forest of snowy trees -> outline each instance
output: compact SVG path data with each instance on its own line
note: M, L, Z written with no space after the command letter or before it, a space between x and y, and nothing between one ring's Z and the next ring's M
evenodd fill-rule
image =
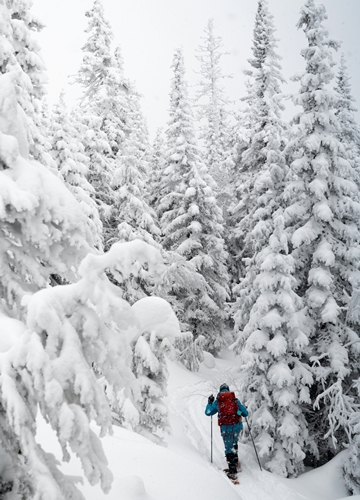
M0 0L1 49L0 63L0 496L12 491L18 499L75 499L83 497L72 480L61 473L58 462L36 442L37 420L40 414L56 434L66 462L72 452L80 458L86 479L108 491L112 480L100 442L89 423L96 422L104 436L114 423L148 436L168 428L165 397L167 382L166 355L181 362L190 370L198 370L206 351L216 357L225 346L236 352L239 368L236 382L240 397L249 410L249 420L264 468L285 477L300 475L306 465L320 466L346 447L350 450L342 472L350 493L360 495L360 129L344 54L337 67L333 55L340 45L327 34L325 6L306 0L296 28L303 30L303 66L293 98L297 113L290 122L284 120L283 78L275 25L267 0L258 0L252 43L252 58L248 60L246 95L238 96L243 104L235 111L223 88L222 57L226 54L214 20L209 20L196 53L201 69L196 95L190 95L182 49L174 49L168 119L151 144L136 84L126 77L120 47L113 47L113 31L100 0L95 0L87 16L86 41L75 80L83 90L77 106L68 109L64 93L51 109L46 103L46 70L35 34L44 27L32 13L30 0Z

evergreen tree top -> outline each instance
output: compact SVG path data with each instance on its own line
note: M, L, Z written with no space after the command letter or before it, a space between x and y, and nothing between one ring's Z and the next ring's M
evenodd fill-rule
M100 0L95 0L93 8L84 14L89 18L88 26L84 31L90 35L82 48L84 54L81 66L77 76L76 81L82 85L85 89L92 88L98 89L104 81L105 77L109 72L109 68L113 67L114 63L111 51L111 45L113 38L113 34L109 23L104 17L104 10ZM87 97L91 98L91 95Z
M227 55L227 53L221 50L223 46L222 38L214 34L214 21L211 17L204 31L206 36L201 37L205 44L198 46L196 58L200 61L201 67L201 73L202 77L200 83L201 88L197 93L197 99L208 96L213 105L228 104L228 100L225 98L224 91L220 83L224 78L231 78L231 75L223 75L220 66L220 61L223 55Z
M279 67L275 62L276 60L280 60L280 56L275 53L274 50L277 41L274 36L275 30L273 19L273 15L270 13L267 0L259 0L253 33L253 43L252 50L254 58L249 59L249 63L255 68L258 69L262 68L269 56L269 55L274 59L273 64Z
M323 21L327 19L327 15L324 5L320 4L315 4L314 0L307 0L300 12L300 18L297 24L297 29L303 29L308 41L308 47L302 50L301 55L306 59L306 72L316 75L322 75L323 83L328 83L332 78L333 75L328 71L328 66L331 67L335 64L332 58L330 49L338 49L340 44L336 41L328 38L329 33L323 26Z

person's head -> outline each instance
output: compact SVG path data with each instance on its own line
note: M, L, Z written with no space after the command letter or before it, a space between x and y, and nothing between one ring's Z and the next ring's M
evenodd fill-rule
M219 391L220 392L229 392L229 386L225 383L224 383L220 386Z

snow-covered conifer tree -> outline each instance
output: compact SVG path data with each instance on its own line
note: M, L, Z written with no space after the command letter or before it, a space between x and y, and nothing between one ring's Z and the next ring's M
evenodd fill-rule
M146 173L144 162L139 155L139 146L136 140L135 133L131 133L128 139L114 175L114 188L116 189L115 200L113 210L118 213L119 222L114 238L123 241L129 241L136 238L142 239L153 245L155 240L159 238L160 232L156 220L156 212L146 203L145 196L146 189L145 185L147 172ZM113 243L110 239L109 244Z
M231 210L229 236L229 247L234 274L232 278L234 282L233 295L237 298L234 310L236 317L235 330L242 330L249 318L249 314L254 301L253 281L259 270L256 263L256 255L267 243L273 228L272 216L281 205L281 198L288 169L283 151L286 134L286 129L281 117L283 106L281 100L280 84L283 80L280 71L279 57L276 53L275 29L272 16L269 10L267 0L259 0L255 23L252 52L254 57L249 60L252 69L248 73L251 79L246 99L248 111L252 116L249 126L249 144L241 153L241 170L237 170L237 176L234 180L236 191L236 201Z
M156 133L156 135L152 145L149 158L148 199L150 204L157 213L157 207L158 207L163 168L164 168L164 156L165 140L162 128L159 128Z
M340 65L337 76L335 89L339 95L339 99L335 105L339 126L338 137L340 141L344 146L346 150L346 157L356 171L357 183L360 187L360 170L360 128L355 116L357 110L354 104L354 99L351 92L350 78L348 76L344 53L341 55Z
M264 222L261 233L255 238L251 231L262 220L271 220L271 215L277 208L279 200L273 200L269 183L279 182L283 176L284 166L284 158L281 150L285 137L285 128L280 116L283 108L280 84L283 80L280 70L279 57L276 52L277 45L273 17L269 11L267 0L259 0L253 35L253 58L249 60L252 69L246 72L250 77L247 85L246 108L240 117L245 117L246 137L240 134L241 145L237 145L242 158L235 158L232 176L236 198L230 210L229 223L229 248L232 272L232 280L236 285L245 273L243 257L251 258L267 241L272 225ZM276 164L279 171L275 172Z
M48 118L45 98L46 92L45 85L47 81L46 69L41 54L41 50L34 34L43 29L42 22L31 12L32 0L8 0L6 4L9 11L11 32L10 38L13 46L15 58L23 74L21 81L17 88L18 101L26 114L28 122L28 138L30 153L33 158L52 169L57 170L49 153L50 145L47 139L47 132Z
M29 319L29 311L34 303L40 304L33 294L43 288L51 294L54 289L48 287L50 274L58 274L73 282L76 278L75 273L81 261L92 248L92 237L79 204L60 179L55 176L44 166L27 158L29 147L27 140L28 121L18 102L16 90L18 72L10 72L0 77L0 156L1 194L0 198L2 235L0 247L1 261L0 297L1 301L0 396L1 404L0 443L11 464L11 490L26 499L38 495L43 498L70 493L73 488L64 478L54 462L35 441L36 427L36 417L39 406L53 423L53 412L47 410L55 401L60 404L59 387L52 381L49 366L51 354L44 355L44 345L48 336L45 332L47 328L56 330L56 321L49 321L49 316L35 334L35 323L45 318L39 312ZM84 428L83 437L89 460L106 482L106 468L100 456L93 452L89 431ZM64 443L71 438L63 429L61 438ZM43 303L43 314L51 314ZM45 384L41 386L46 371L48 377ZM53 353L56 341L49 350ZM57 324L63 324L64 317ZM81 421L81 408L78 415Z
M214 29L214 20L210 19L205 29L204 44L199 46L197 58L201 65L201 79L199 83L200 88L197 94L199 113L199 119L204 121L201 127L201 137L204 142L205 152L204 161L211 175L215 181L219 203L223 206L229 203L229 171L231 159L230 132L230 118L228 109L229 101L226 97L222 82L227 77L223 75L220 64L222 56L226 54L221 50L223 46L221 37L215 36Z
M135 82L130 82L127 102L128 104L128 128L133 133L138 145L139 151L138 153L140 158L144 161L148 162L149 148L149 135L147 123L141 108L141 96L136 89Z
M310 433L318 450L315 454L315 458L329 459L352 438L351 414L356 410L355 402L357 395L353 380L359 377L360 348L358 328L346 323L346 312L353 285L359 282L360 235L359 228L360 206L358 202L359 194L352 167L346 155L346 149L338 139L339 121L336 115L338 96L329 86L333 78L333 62L331 50L339 45L330 39L323 23L327 16L323 5L315 4L314 0L307 0L301 11L298 27L303 29L309 45L301 52L307 66L304 73L300 78L300 90L294 101L304 109L295 117L296 135L289 145L288 151L292 156L291 168L294 180L285 188L288 205L285 213L287 225L291 225L291 238L298 282L297 292L304 300L312 329L310 340L310 361L315 380L311 389L312 403L307 410L307 419Z
M126 119L128 103L128 85L123 75L122 59L120 50L118 48L113 56L111 45L113 37L111 28L104 16L104 10L100 0L95 0L92 9L85 14L89 19L86 31L88 38L83 48L83 59L75 81L83 87L83 92L81 104L77 114L82 121L85 151L90 159L88 179L95 190L95 194L104 228L104 238L105 242L112 237L113 228L109 222L114 196L112 184L115 165L115 159L123 144L127 131Z
M112 233L112 229L109 220L114 199L113 185L114 165L114 161L111 155L111 147L105 133L101 128L102 118L94 114L85 112L79 107L74 107L70 113L70 117L79 136L82 137L82 141L84 148L84 152L88 159L88 170L87 179L94 190L94 195L103 228L103 240L105 243Z
M239 362L242 400L246 401L252 428L260 456L264 458L266 467L277 474L286 476L296 474L302 471L305 452L311 449L312 437L308 431L302 405L311 402L310 391L313 381L313 376L307 362L309 329L304 324L302 300L294 291L296 284L294 277L294 259L288 252L288 245L282 212L280 210L274 214L274 230L266 247L257 254L256 259L259 271L253 282L256 300L249 315L249 320L237 341L237 347L241 349Z
M155 211L149 206L145 198L146 191L144 162L141 158L142 154L134 133L131 133L127 139L121 156L118 160L118 166L114 173L113 187L114 191L114 202L111 208L112 216L109 221L112 231L112 236L106 243L106 247L110 246L114 241L130 241L136 239L140 239L160 249L159 241L160 232ZM150 280L146 269L141 269L136 277L132 276L122 284L125 299L131 303L151 293L154 283Z
M224 309L227 296L227 285L226 254L223 237L223 221L221 211L217 204L213 191L214 182L200 158L195 136L192 113L189 101L182 50L178 49L175 53L172 67L174 72L170 101L170 120L166 133L167 137L164 164L165 168L159 210L164 237L163 242L165 249L175 251L192 263L196 271L203 276L207 285L207 289L190 298L185 295L185 299L188 303L184 310L190 329L196 337L203 334L205 338L205 348L217 354L224 344L223 331L223 323L226 315Z
M58 169L64 180L66 185L73 194L79 203L85 215L90 230L93 235L95 244L98 249L102 249L102 227L97 206L94 197L94 189L87 180L86 176L88 172L88 157L85 155L84 148L79 136L78 131L73 123L74 115L70 118L68 111L66 107L63 92L54 108L52 115L52 124L50 132L51 154L55 161Z
M132 336L142 332L136 329L137 319L129 304L122 299L119 289L111 284L105 274L109 270L120 280L135 272L137 263L149 265L149 272L155 276L161 272L161 256L157 250L140 241L125 244L117 243L104 255L88 255L81 264L79 271L81 278L77 283L44 289L28 298L26 325L14 319L0 315L1 326L11 330L6 343L1 342L0 368L2 417L0 427L1 442L17 476L11 477L13 493L22 493L26 486L24 497L84 499L73 482L58 469L58 464L53 455L47 454L35 439L37 410L41 413L56 434L63 453L63 461L69 461L71 454L77 455L82 465L85 476L92 485L100 482L105 493L109 491L112 479L99 438L89 426L93 419L100 428L100 438L111 430L111 414L106 394L93 372L92 365L96 365L113 392L124 391L129 397L138 399L140 395L139 385L131 369L132 352L131 347Z
M138 382L141 395L140 400L138 404L140 413L139 424L142 428L153 433L160 429L165 430L168 426L168 413L165 405L163 399L166 394L166 389L168 374L165 359L165 354L169 347L168 341L158 338L156 333L147 332L139 337L134 347L133 361L135 374Z
M28 120L18 101L19 70L0 75L0 200L0 311L0 455L8 465L6 475L0 480L1 495L9 493L12 498L65 499L84 500L73 479L62 474L56 458L39 444L37 434L38 418L42 415L60 444L64 461L68 461L71 454L77 455L90 484L100 483L105 492L109 491L112 478L98 436L90 427L91 420L96 423L102 436L111 429L111 414L106 394L94 375L93 364L97 366L114 391L123 390L139 394L138 385L131 369L133 336L155 330L154 320L149 328L144 320L139 330L137 313L122 299L120 290L109 282L106 272L111 272L119 282L136 273L139 265L146 267L155 280L164 272L160 251L139 240L115 245L104 255L98 255L93 246L92 234L80 205L62 180L38 162L29 160ZM72 284L48 287L50 275L55 273L65 277ZM14 57L11 44L5 39L2 54L10 60ZM9 20L6 10L0 8L0 25L6 27ZM166 324L162 336L164 340L169 329ZM172 325L176 327L177 321L173 314Z
M116 47L114 55L111 48L113 35L110 25L104 16L104 10L100 0L95 0L92 9L85 13L89 19L86 31L88 38L82 49L83 53L83 59L75 81L83 87L83 93L81 107L83 112L98 115L101 119L100 129L105 133L111 149L111 156L115 157L120 148L126 133L127 106L129 85L124 77L123 62L120 47Z
M27 160L26 155L29 147L27 143L27 122L25 114L17 102L17 96L14 89L17 75L15 72L1 76L1 88L0 111L2 118L1 149L2 199L1 205L3 209L2 225L1 254L3 263L0 284L1 296L7 303L9 307L17 306L21 309L20 303L25 294L48 285L50 274L58 274L72 281L74 277L74 271L82 257L91 249L93 241L86 219L75 199L63 183L41 165Z

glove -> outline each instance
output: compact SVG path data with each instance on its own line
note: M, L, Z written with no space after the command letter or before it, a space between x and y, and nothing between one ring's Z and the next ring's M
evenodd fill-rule
M208 399L208 404L212 404L213 403L215 399L213 395L210 395Z

